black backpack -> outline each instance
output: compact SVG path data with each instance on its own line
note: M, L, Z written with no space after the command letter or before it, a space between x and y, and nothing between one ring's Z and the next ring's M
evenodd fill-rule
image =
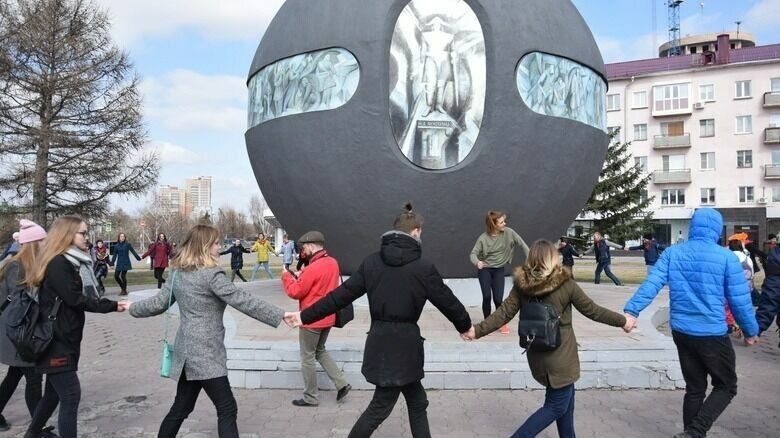
M523 354L529 350L537 352L545 352L552 351L558 348L560 344L560 317L557 313L553 305L544 303L538 299L530 300L523 305L520 314L518 327L519 343L524 350Z
M53 337L53 327L61 302L57 297L51 311L47 313L41 309L40 305L28 292L28 288L18 288L17 290L9 294L7 299L0 308L0 314L4 314L7 334L8 338L16 348L19 358L26 362L35 362L47 349Z

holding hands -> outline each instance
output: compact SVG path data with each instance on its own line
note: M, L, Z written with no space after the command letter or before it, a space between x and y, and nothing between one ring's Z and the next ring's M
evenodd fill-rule
M758 336L754 336L752 337L745 337L744 340L746 346L751 346L757 344L759 340L759 338Z
M634 329L638 327L638 320L634 316L627 314L625 314L626 319L626 323L623 327L623 330L627 333L629 333Z
M301 326L302 322L300 318L300 312L285 312L283 319L286 324L291 328L296 328Z
M131 301L127 300L121 300L117 302L117 312L123 312L127 310L131 307L132 303Z
M474 326L471 326L469 330L466 332L460 334L461 338L465 341L472 341L476 339L475 330Z

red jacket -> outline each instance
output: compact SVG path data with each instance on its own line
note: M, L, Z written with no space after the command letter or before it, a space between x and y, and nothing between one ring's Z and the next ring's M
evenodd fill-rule
M301 272L297 279L291 274L285 271L282 275L281 280L285 291L288 296L299 301L299 309L304 310L338 287L340 283L340 269L335 258L331 257L323 250L313 255L307 268ZM303 325L304 328L324 329L332 327L335 323L335 313L309 325Z
M163 242L155 241L149 248L140 258L144 258L151 255L153 259L153 268L167 268L169 265L169 259L171 252L171 246L167 242Z

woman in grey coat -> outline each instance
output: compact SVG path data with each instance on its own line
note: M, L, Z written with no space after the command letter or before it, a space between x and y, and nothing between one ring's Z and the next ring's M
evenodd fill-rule
M237 417L237 405L228 382L224 338L223 315L227 304L259 321L274 327L278 327L286 313L282 309L267 303L236 287L226 276L217 261L220 250L219 232L216 228L204 225L197 225L189 232L173 264L172 280L154 297L130 305L130 314L134 317L147 317L162 314L168 309L170 301L178 303L181 319L175 342L170 376L178 381L177 391L173 405L160 426L158 438L175 437L181 425L194 408L199 393L202 388L216 407L218 419L218 433L220 438L238 438Z

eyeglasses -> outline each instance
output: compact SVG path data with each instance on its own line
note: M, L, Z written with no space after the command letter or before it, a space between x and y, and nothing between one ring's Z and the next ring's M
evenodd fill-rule
M75 234L80 234L85 237L87 237L88 233L88 231L84 230L86 231L79 231Z

